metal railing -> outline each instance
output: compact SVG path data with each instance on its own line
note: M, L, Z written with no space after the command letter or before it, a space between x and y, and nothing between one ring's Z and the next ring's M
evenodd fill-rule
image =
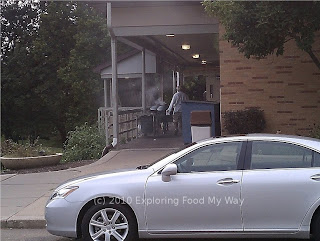
M138 118L141 116L143 112L141 107L120 107L118 112L119 128L119 142L125 142L129 141L138 137ZM98 121L99 131L105 133L107 145L111 143L113 136L113 113L112 108L106 108L102 107L98 109Z

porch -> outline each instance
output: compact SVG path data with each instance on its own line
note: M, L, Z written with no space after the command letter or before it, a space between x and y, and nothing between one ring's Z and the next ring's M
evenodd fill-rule
M138 117L147 113L150 107L157 101L164 101L168 103L175 92L176 87L186 82L191 78L203 77L206 83L201 98L204 94L204 99L195 99L203 101L209 101L216 104L220 104L220 76L219 61L218 28L219 24L216 19L207 17L199 1L172 1L168 2L146 1L133 2L129 1L109 1L107 2L95 2L94 6L101 10L105 10L111 40L112 60L109 66L100 69L101 77L104 81L104 88L105 100L104 107L99 108L98 115L100 129L105 132L108 141L112 139L113 146L117 145L120 141L124 142L138 137ZM134 54L125 58L117 55L117 45L119 41L128 45L135 49ZM132 94L131 82L140 87L138 93ZM220 119L220 114L216 117Z

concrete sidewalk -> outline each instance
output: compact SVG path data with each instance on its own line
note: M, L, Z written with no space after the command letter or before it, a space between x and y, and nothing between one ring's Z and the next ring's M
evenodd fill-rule
M96 162L85 166L60 171L26 174L13 174L1 175L1 228L45 228L44 210L46 202L54 189L60 184L69 179L93 173L126 168L134 168L139 165L150 163L175 150L178 146L174 146L175 148L138 149L124 149L110 152L105 156Z

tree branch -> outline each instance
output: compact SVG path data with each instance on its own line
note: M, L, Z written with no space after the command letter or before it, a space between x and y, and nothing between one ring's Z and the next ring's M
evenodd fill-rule
M320 62L318 58L314 53L311 48L305 51L309 54L309 55L320 71Z

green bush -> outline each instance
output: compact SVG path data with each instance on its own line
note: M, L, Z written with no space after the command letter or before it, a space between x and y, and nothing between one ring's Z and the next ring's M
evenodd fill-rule
M320 139L320 124L318 125L314 125L313 130L312 128L311 135L310 136L314 138Z
M12 157L25 157L42 156L54 154L56 153L38 143L38 137L32 145L28 142L24 144L20 144L13 141L11 139L2 141L1 144L1 156Z
M224 121L224 126L229 133L230 134L240 134L257 133L261 133L265 128L266 124L263 111L256 108L249 108L251 109L244 110L225 112L224 115L225 123Z
M69 131L66 143L64 144L65 150L62 161L66 162L84 160L96 159L100 158L102 152L105 146L105 137L99 132L97 127L89 126L87 123L77 128L73 131Z

